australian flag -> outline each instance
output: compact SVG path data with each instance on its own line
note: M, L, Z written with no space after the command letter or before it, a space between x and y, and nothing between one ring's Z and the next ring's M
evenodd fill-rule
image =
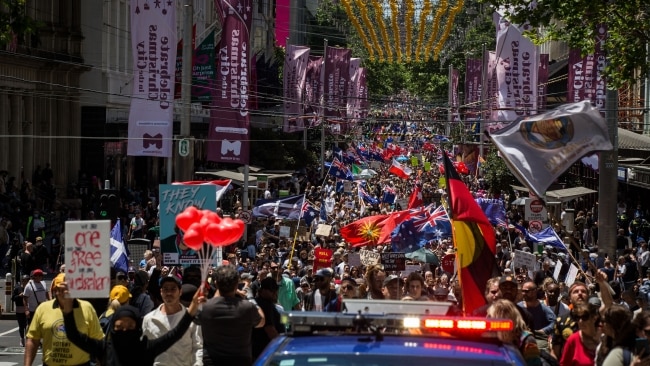
M437 240L451 236L451 223L447 213L443 206L438 206L430 205L424 208L410 210L410 216L395 228L391 234L391 244L393 252L412 252L422 247L429 241L435 239Z
M115 224L111 231L110 236L110 243L111 263L112 267L119 271L126 273L128 272L128 263L129 263L127 254L122 237L120 222L118 218Z
M348 167L337 158L335 157L332 162L324 162L325 169L327 169L327 173L336 177L336 178L348 180L352 181L353 179L352 173Z
M307 226L311 226L313 220L319 217L319 210L316 209L309 201L305 200L302 207L302 217L305 222Z
M379 204L379 201L366 192L366 191L360 184L358 187L358 193L359 199L360 199L364 202L372 205L376 205Z
M396 195L394 188L387 186L385 186L383 196L381 202L384 203L393 204L395 203Z
M503 200L497 199L477 198L475 200L493 226L504 226L507 222L505 206Z

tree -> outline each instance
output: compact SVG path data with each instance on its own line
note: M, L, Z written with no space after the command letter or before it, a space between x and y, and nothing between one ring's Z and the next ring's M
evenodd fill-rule
M25 14L25 0L0 0L0 48L4 48L8 44L22 45L27 44L26 39L30 36L35 35L39 24L34 21Z
M516 184L520 184L515 176L511 172L502 158L498 154L498 149L490 149L490 151L485 159L486 161L480 165L483 172L483 176L487 183L489 188L488 191L494 194L500 194L502 191L507 192L513 191L511 185Z
M537 1L535 7L531 7L531 0L484 0L484 2L497 7L501 6L511 10L506 13L507 18L516 24L524 24L528 21L532 29L524 33L538 44L553 40L565 41L570 47L580 49L584 55L594 53L596 42L596 31L605 23L608 35L605 45L608 61L605 73L609 85L616 88L635 80L640 72L641 79L649 73L650 65L647 61L647 46L650 42L650 0L551 0Z

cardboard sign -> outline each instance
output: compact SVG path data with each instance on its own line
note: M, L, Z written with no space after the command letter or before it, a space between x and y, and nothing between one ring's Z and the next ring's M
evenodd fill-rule
M525 266L527 270L532 271L536 270L537 264L536 256L534 254L518 250L514 250L515 254L514 260L514 264L515 268L522 268Z
M367 266L377 264L380 262L381 256L379 253L377 253L367 250L362 250L359 252L361 264L365 266Z
M313 264L313 274L320 268L327 268L331 267L331 260L333 251L329 249L317 248L314 251L314 256L315 258Z
M383 265L385 271L404 271L406 267L406 260L405 253L381 253L381 262Z
M406 210L408 206L408 199L406 198L395 199L395 203L396 207L398 205L400 206L402 210Z
M358 253L349 253L348 256L348 265L351 267L359 267L361 264L360 254Z
M107 298L110 291L110 270L111 266L110 245L110 238L111 224L110 220L89 220L87 221L66 221L65 226L65 263L66 267L65 274L71 296L75 298Z
M330 225L323 224L319 224L316 230L316 235L318 236L322 236L329 237L331 232L332 226Z
M371 161L370 164L371 169L375 170L377 171L381 169L381 162L377 161Z
M553 278L557 281L559 281L559 277L561 272L562 264L560 261L557 261L554 269Z
M280 237L289 238L291 235L291 228L288 226L280 226L279 235Z
M574 283L578 273L579 273L579 269L573 264L572 263L568 271L564 282L565 282L567 287L569 287Z
M349 193L352 192L352 182L346 180L346 181L343 182L343 188L345 193Z

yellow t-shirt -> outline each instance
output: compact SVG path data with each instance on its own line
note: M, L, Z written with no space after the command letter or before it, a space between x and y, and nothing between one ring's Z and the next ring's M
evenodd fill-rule
M55 299L40 304L34 314L27 334L27 338L36 339L41 339L43 347L43 363L52 366L76 365L85 363L90 361L90 355L74 345L67 338L64 323L63 314ZM86 334L91 338L102 340L104 335L100 326L96 312L89 302L81 300L76 300L73 311L76 325L80 333Z

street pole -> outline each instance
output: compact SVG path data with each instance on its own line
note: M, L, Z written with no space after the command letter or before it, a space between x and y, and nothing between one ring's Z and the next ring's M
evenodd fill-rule
M485 106L487 96L488 84L487 76L488 74L487 70L488 66L488 57L486 57L486 46L487 45L483 44L482 49L482 56L481 79L480 102L479 125L479 157L484 159L484 142L483 129L484 125L483 122ZM477 164L477 177L480 173L480 164Z
M448 73L448 106L447 121L445 129L445 134L448 138L451 134L451 122L453 119L452 103L453 103L452 93L453 89L452 82L452 73L453 67L450 63Z
M613 150L607 151L601 151L599 159L599 183L598 206L598 243L599 251L606 253L613 259L616 249L616 233L617 193L618 183L617 179L618 161L618 94L617 90L607 90L606 95L606 119L610 140L613 146Z
M321 119L321 137L320 166L320 172L321 170L320 178L324 180L325 173L324 169L325 155L325 89L325 72L324 72L326 60L328 43L327 39L324 40L323 61L322 68L320 77L321 77L320 87L321 89L320 107Z
M183 26L182 71L181 100L181 112L180 139L176 144L175 154L177 154L175 171L177 181L186 181L193 180L194 172L194 141L191 135L191 95L192 73L193 43L192 28L193 30L193 0L184 0L183 7ZM179 147L182 139L185 146Z

